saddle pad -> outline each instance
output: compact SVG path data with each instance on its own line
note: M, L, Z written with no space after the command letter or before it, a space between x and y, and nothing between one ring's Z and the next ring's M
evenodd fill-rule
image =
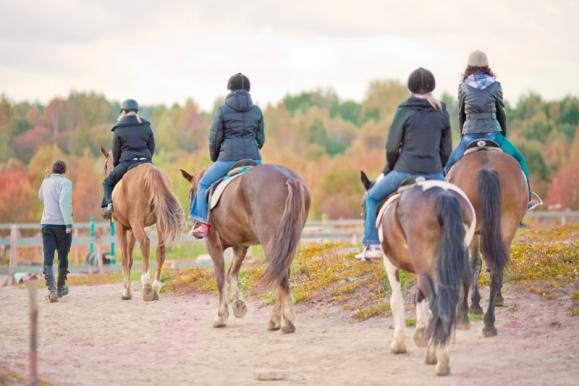
M465 246L470 245L476 229L476 213L472 204L464 192L460 188L453 184L445 181L437 180L427 180L418 182L415 184L422 187L423 192L436 187L446 190L454 191L464 198L468 204L472 214L473 220L466 231L465 236ZM397 192L388 198L388 199L380 209L377 217L375 226L379 229L381 229L380 225L383 216L388 206L394 203L401 196L402 192ZM380 239L382 242L382 231L379 232ZM404 190L408 190L411 186L404 187Z
M209 205L209 210L213 209L217 205L222 194L230 183L237 178L244 174L250 169L239 173L229 177L229 176L225 178L220 182L218 184L212 191L212 193L209 199L210 200Z

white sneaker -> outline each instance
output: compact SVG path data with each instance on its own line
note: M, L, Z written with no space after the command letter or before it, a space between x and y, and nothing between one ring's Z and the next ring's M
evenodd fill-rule
M375 259L380 259L382 258L382 254L381 247L379 244L371 244L373 245L366 246L362 252L355 256L356 259L364 261L369 261Z
M529 201L528 208L527 210L530 211L541 205L543 205L543 202L541 198L537 193L533 192L531 192L531 200Z

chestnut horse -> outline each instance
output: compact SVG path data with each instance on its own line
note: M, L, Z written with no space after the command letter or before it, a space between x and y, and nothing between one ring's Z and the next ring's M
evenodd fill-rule
M143 258L143 272L141 278L141 283L143 287L143 297L144 301L158 300L161 287L160 275L165 258L165 248L168 242L177 239L184 224L184 213L178 201L172 192L169 179L161 170L149 163L144 163L129 170L117 184L112 192L113 204L113 216L121 249L124 281L122 296L123 300L131 299L130 274L133 261L134 242L138 240ZM158 240L156 252L157 268L154 283L150 284L149 267L150 242L144 228L156 224L156 228ZM101 152L106 159L105 168L105 175L109 174L113 167L112 154L101 147Z
M484 148L468 154L453 166L446 179L463 189L475 208L479 220L475 235L470 246L471 260L474 276L470 313L483 314L480 304L479 284L478 279L481 269L480 250L484 254L491 281L489 303L484 319L483 335L487 337L496 335L495 318L495 305L502 305L501 289L504 269L509 259L511 243L518 227L527 210L528 202L528 189L525 178L516 160L512 157L495 148ZM468 288L466 286L459 310L460 323L468 324Z
M426 364L436 364L435 373L439 375L448 375L450 371L447 346L456 325L456 311L462 286L469 283L470 275L466 247L473 237L476 221L474 209L463 192L455 186L446 182L429 180L420 182L398 190L402 193L392 195L382 207L376 223L381 244L384 265L392 291L390 302L394 321L394 336L390 348L392 354L406 353L404 305L399 274L400 269L417 274L416 319L415 344L419 347L427 347L426 356ZM361 172L362 182L367 191L372 185L365 173ZM430 305L430 320L427 312Z
M239 271L249 246L259 244L263 246L265 256L270 262L262 278L262 283L277 286L277 297L268 327L269 330L281 330L285 333L295 332L293 303L289 287L290 269L308 215L310 203L310 195L302 179L285 167L276 165L260 165L253 168L231 182L221 196L218 205L211 210L209 220L211 228L206 240L208 251L213 261L219 295L218 311L213 326L224 327L229 316L227 300L225 298L225 280L229 287L229 299L235 317L240 318L244 316L247 310L237 283ZM181 169L182 174L191 184L190 197L194 196L198 182L206 170L199 171L194 176ZM224 249L233 248L234 258L225 277Z

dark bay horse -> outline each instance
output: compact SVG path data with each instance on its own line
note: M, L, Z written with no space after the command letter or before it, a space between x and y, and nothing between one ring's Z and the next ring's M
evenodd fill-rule
M427 347L426 356L426 364L436 364L435 373L439 375L448 375L450 371L448 351L447 347L456 323L456 311L462 286L470 282L470 270L466 253L466 247L473 237L476 221L474 209L463 192L455 186L443 181L423 181L402 189L402 193L391 196L382 207L377 218L377 226L382 249L384 265L392 291L390 304L394 321L394 337L390 347L391 352L397 354L406 353L404 305L399 274L400 269L417 274L416 321L415 344L420 347ZM367 190L373 185L362 171L362 182Z
M520 167L514 158L498 150L485 148L465 155L449 172L447 180L459 186L466 194L475 208L478 220L477 229L470 248L474 277L470 313L481 314L478 278L481 270L480 250L484 254L491 281L489 303L484 319L483 335L487 337L496 335L495 318L495 305L502 305L501 291L504 269L509 259L511 243L518 227L527 210L528 200L528 188ZM459 318L462 324L468 324L468 287L466 287L459 311Z
M285 333L295 332L293 303L289 287L290 269L309 211L310 195L302 179L290 170L282 166L274 165L259 165L233 180L223 193L217 206L211 210L209 221L212 226L206 241L209 253L213 261L219 295L219 306L213 327L224 327L229 316L227 300L225 298L225 285L226 279L229 289L231 306L235 316L239 318L244 316L247 310L237 283L239 271L249 246L259 244L263 246L266 258L271 261L262 278L262 283L277 286L277 298L268 327L269 331L281 329ZM194 176L181 169L182 174L191 184L190 197L194 196L198 183L205 170L198 171ZM234 258L225 277L224 249L233 248Z
M184 213L178 201L172 192L169 179L161 170L149 163L144 163L129 170L117 184L113 191L113 216L121 249L124 281L122 299L126 300L131 299L130 274L133 261L133 252L136 240L138 240L143 257L143 272L141 278L141 283L143 287L143 297L144 301L158 300L161 287L160 275L165 258L165 248L167 243L179 237L184 223ZM149 265L150 242L144 228L155 224L158 240L156 253L157 267L154 283L150 284ZM101 147L101 152L106 159L105 168L105 176L113 169L111 153Z

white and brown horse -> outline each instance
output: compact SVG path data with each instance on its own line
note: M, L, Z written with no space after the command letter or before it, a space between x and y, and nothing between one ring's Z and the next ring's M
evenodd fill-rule
M389 198L381 208L376 224L381 242L384 265L392 291L390 303L394 320L394 337L390 347L392 353L406 353L404 304L399 273L400 268L417 276L416 317L416 329L414 340L418 347L427 347L426 364L436 364L436 375L446 375L450 372L448 351L447 347L456 325L456 310L462 286L470 281L470 271L465 248L470 242L474 233L476 219L474 210L468 199L460 189L453 185L443 181L422 181L404 188ZM373 185L362 171L362 181L367 191Z

